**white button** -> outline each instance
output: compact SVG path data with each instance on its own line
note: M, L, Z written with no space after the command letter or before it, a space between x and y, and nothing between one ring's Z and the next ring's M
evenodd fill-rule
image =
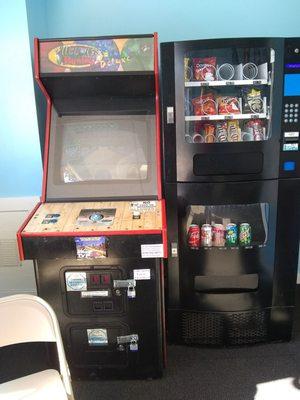
M284 119L284 122L287 123L288 121L288 119Z
M288 114L284 114L284 117L287 118L288 118L289 115Z
M296 111L294 115L297 119L298 116L298 113Z
M295 107L298 108L299 106L298 102L296 105L295 103Z
M293 108L294 106L294 104L290 104L290 107Z
M294 122L298 122L298 119L294 119Z
M290 124L292 121L293 123L293 119L289 119Z

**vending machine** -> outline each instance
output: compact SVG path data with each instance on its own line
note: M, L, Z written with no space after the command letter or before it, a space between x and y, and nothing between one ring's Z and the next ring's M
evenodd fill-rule
M292 330L299 243L300 201L300 165L299 142L300 120L300 38L246 38L242 39L224 39L163 43L161 47L164 173L169 247L168 270L168 334L171 341L179 343L211 345L231 345L290 340Z
M47 101L46 128L44 138L44 170L41 202L35 208L23 224L17 234L20 258L34 260L38 295L48 301L57 314L72 376L78 378L153 378L162 376L165 350L164 344L163 273L162 259L166 256L166 230L164 201L161 192L160 132L158 85L157 34L147 35L89 38L35 40L35 77Z

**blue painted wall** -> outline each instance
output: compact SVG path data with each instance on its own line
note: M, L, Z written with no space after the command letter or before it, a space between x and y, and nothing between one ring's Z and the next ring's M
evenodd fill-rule
M161 41L183 40L188 39L224 37L261 36L300 36L299 18L300 12L300 0L252 0L248 2L244 0L192 0L188 1L178 0L112 0L108 1L94 0L47 0L47 9L48 34L53 37L92 35L103 35L131 33L149 33L157 31Z
M0 197L32 195L40 194L41 180L41 165L38 132L30 60L29 46L34 36L45 37L56 37L142 33L158 31L160 41L221 37L264 36L300 36L300 27L298 19L300 12L300 0L275 1L271 0L252 0L249 4L243 0L187 1L178 0L111 0L110 2L97 0L16 0L0 2L0 35L4 48L1 53L5 55L0 62L0 74L2 78L0 94ZM43 118L44 108L43 99L37 90L36 97L38 105L39 129L43 130ZM248 13L253 10L255 15L251 18Z
M1 41L0 84L0 197L16 197L36 195L40 195L41 179L41 159L40 155L37 123L31 66L25 0L0 1L0 35Z
M47 8L47 0L26 0L26 4L28 24L28 32L30 47L31 54L32 72L34 71L34 37L42 38L48 36L48 28L47 30L48 23L46 14ZM40 136L41 147L43 146L44 134L45 129L46 111L46 100L37 83L34 78L34 87L35 99L37 106L37 117L38 125Z

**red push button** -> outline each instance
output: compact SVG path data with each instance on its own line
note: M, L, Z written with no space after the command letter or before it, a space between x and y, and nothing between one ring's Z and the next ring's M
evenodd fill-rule
M96 286L100 284L100 275L99 275L94 274L90 276L90 281L91 285Z
M110 285L111 279L109 274L108 274L104 274L100 276L102 277L101 278L102 284L108 285L109 283Z

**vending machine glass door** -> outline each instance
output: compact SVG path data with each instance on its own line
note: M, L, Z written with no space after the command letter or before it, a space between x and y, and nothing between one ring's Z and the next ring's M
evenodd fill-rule
M226 39L175 43L174 58L175 100L176 120L175 118L176 139L177 181L219 181L228 180L228 175L232 175L232 180L277 178L278 174L279 141L281 128L282 75L282 42L270 39L243 39L232 40Z
M171 306L180 304L183 308L207 311L211 310L220 311L243 311L255 308L270 307L272 302L272 285L274 273L278 181L266 181L199 184L182 183L177 185L177 203L176 207L178 224L178 238L175 230L169 233L169 239L171 243L178 243L178 257L170 257L169 274L169 282L179 282L179 286L170 283L169 298Z

